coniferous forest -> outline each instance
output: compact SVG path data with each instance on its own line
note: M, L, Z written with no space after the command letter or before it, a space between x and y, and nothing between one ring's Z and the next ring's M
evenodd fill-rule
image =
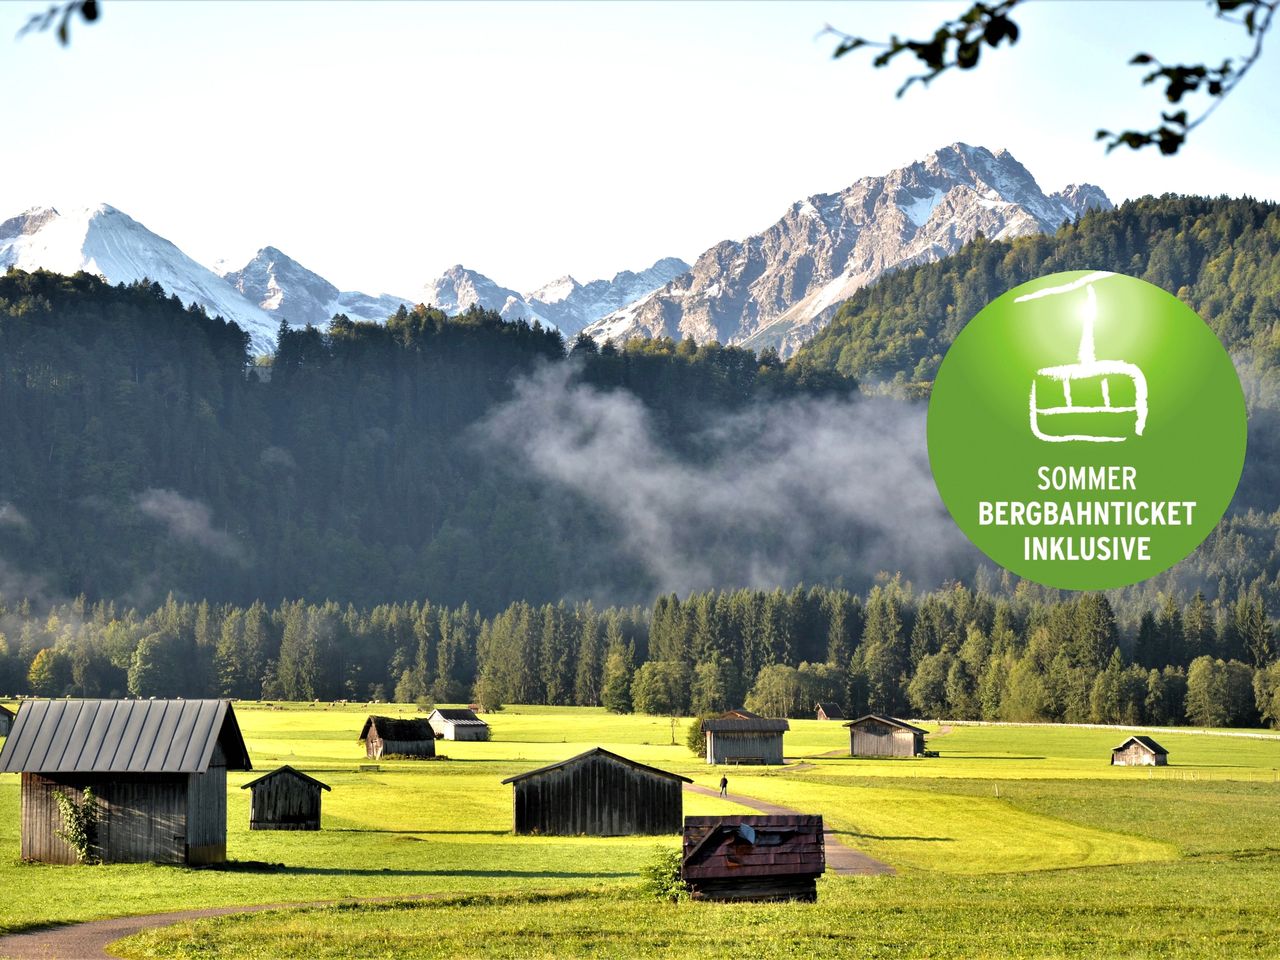
M1052 235L970 244L948 260L905 269L858 293L797 357L667 340L598 344L476 310L454 318L427 307L401 311L384 325L335 320L328 330L282 328L274 357L253 359L240 328L183 306L154 284L113 287L87 275L9 272L0 289L0 693L164 695L600 704L616 710L696 714L742 703L769 714L794 715L822 698L865 709L983 719L1230 724L1277 721L1280 683L1273 624L1280 607L1280 265L1280 207L1248 200L1162 197L1090 214ZM915 422L945 347L976 310L1009 287L1049 271L1086 268L1119 270L1158 283L1195 307L1236 357L1250 403L1250 447L1242 486L1229 516L1198 551L1168 574L1120 592L1071 596L999 575L946 535L916 536L929 520L919 511L876 529L877 508L843 511L818 497L766 499L727 469L691 544L677 544L696 485L683 483L740 441L743 424L761 423L781 462L809 448L796 442L812 412L856 421L860 409ZM576 485L547 482L530 447L554 435L587 458L600 456L591 436L624 434L637 422L618 413L641 413L648 433ZM731 564L759 532L762 513L785 529L821 530L824 540L797 538L787 565ZM891 484L908 452L871 441L863 487ZM643 474L640 507L609 507ZM565 396L596 408L594 419L568 415ZM705 540L709 561L696 571L686 562ZM650 517L674 518L666 529L648 530Z

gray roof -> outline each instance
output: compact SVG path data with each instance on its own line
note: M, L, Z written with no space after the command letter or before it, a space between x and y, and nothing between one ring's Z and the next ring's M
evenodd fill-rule
M1168 751L1159 744L1151 737L1143 735L1134 735L1129 737L1117 747L1113 748L1114 752L1124 749L1131 743L1136 742L1148 751L1154 754L1168 755Z
M719 733L749 733L753 732L774 733L781 733L789 730L789 722L784 719L772 719L757 717L752 719L723 718L709 719L702 722L702 730L706 732Z
M844 724L847 727L859 726L867 721L874 721L886 725L921 734L928 734L928 731L901 720L885 715L872 713L864 715Z
M262 783L281 776L292 776L304 782L327 791L332 791L330 786L288 765L284 765L272 771L243 785L240 789L250 789Z
M428 720L437 715L443 720L459 725L480 726L489 726L486 722L477 717L471 709L444 709L436 708L428 718Z
M0 772L67 773L203 773L208 769L216 744L221 743L230 770L251 770L250 759L229 700L33 700L22 703L12 730L0 754Z
M693 783L692 779L638 762L622 756L600 747L596 747L568 759L506 778L501 782L504 784L516 782L567 766L575 764L596 756L602 756L611 760L620 762L634 769L668 779L689 783Z

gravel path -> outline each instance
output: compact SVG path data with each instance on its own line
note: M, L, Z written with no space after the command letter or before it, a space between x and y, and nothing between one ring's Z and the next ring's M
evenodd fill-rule
M846 845L829 830L823 831L827 868L838 875L884 875L896 873L894 868ZM725 799L768 815L799 815L802 811L730 793ZM719 797L719 791L708 787L686 784L684 790L705 796Z

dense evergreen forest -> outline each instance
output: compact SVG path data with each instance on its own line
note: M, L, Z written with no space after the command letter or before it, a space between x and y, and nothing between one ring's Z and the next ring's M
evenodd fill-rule
M389 699L420 704L474 700L490 711L508 702L604 706L614 711L674 715L705 714L741 704L771 716L810 715L814 701L839 701L849 709L958 719L1218 725L1280 724L1280 667L1272 624L1257 593L1242 593L1229 602L1163 595L1154 611L1093 593L1069 597L1006 577L988 592L955 585L919 596L897 577L874 586L866 598L829 588L663 595L648 609L516 603L492 617L426 602L361 608L299 602L244 607L168 602L145 615L78 601L40 617L24 606L0 612L11 634L0 642L0 689L47 696L228 696L296 699Z

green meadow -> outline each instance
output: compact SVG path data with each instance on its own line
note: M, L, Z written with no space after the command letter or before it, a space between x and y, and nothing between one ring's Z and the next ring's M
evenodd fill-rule
M48 867L18 861L18 777L0 775L0 931L109 916L207 906L388 898L378 905L338 905L205 920L149 932L114 945L121 957L752 956L812 956L816 950L856 957L1280 956L1280 741L1177 732L1157 735L1172 757L1169 768L1112 768L1108 751L1125 736L1109 729L928 725L938 758L874 761L848 759L846 730L837 722L792 721L785 768L729 768L730 792L821 814L845 842L895 867L895 877L824 877L817 905L660 904L639 898L639 871L658 845L675 846L677 838L536 838L511 835L511 789L502 778L600 745L714 787L720 776L683 747L685 724L651 716L617 716L589 708L511 707L490 717L492 742L440 742L441 761L367 761L356 738L367 706L239 704L235 707L256 771L230 774L228 869L140 866ZM244 783L285 762L328 782L321 832L250 832ZM747 812L731 801L686 794L686 814ZM378 705L376 712L414 716L415 708Z

